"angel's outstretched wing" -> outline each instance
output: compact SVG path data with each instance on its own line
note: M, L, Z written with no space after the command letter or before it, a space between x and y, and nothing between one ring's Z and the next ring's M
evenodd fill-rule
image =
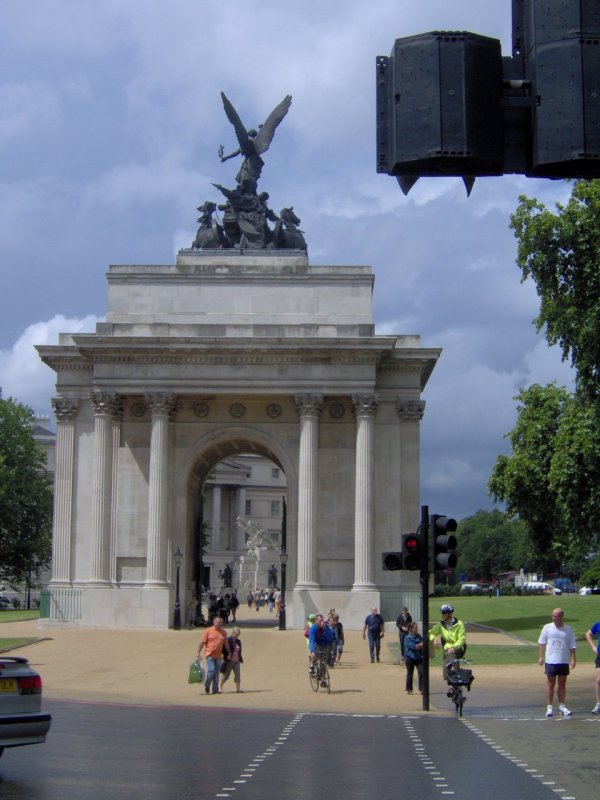
M286 115L292 102L292 97L288 94L274 109L267 118L264 124L260 127L257 135L253 142L254 151L259 155L267 150L272 140L276 128Z
M252 156L255 152L254 146L236 110L222 91L221 94L222 100L226 115L233 126L240 146L240 150L245 156Z

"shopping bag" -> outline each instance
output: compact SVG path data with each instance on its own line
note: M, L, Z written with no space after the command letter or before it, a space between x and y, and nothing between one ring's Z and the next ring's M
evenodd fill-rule
M188 678L188 684L203 683L205 677L204 670L200 662L197 660L190 664Z

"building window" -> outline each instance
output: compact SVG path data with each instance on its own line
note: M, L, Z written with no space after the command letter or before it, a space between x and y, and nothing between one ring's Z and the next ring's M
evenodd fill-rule
M274 466L271 470L271 477L274 479L278 479L279 477L279 469L275 467Z
M279 517L280 513L280 501L271 501L271 516L274 517Z
M251 515L251 511L252 501L247 499L246 501L245 499L245 513L246 517Z
M278 531L269 531L269 535L273 543L277 547L279 547L280 543L280 532Z

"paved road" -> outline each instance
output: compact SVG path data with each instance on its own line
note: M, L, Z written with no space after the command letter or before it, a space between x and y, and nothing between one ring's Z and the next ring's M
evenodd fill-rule
M0 762L0 796L5 800L203 800L229 797L238 800L299 800L319 796L352 800L371 796L381 800L409 797L414 800L478 798L489 792L495 800L522 798L591 800L598 785L596 720L501 719L489 714L458 719L429 716L329 714L218 709L47 702L54 725L45 745L7 750Z

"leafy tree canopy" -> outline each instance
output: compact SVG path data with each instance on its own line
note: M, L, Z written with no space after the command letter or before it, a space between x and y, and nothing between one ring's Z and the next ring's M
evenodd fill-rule
M554 214L536 200L521 196L518 208L511 218L511 225L519 242L517 262L522 271L524 280L530 277L534 280L541 302L539 315L535 321L538 331L544 327L549 344L560 344L565 361L569 359L576 371L577 391L583 399L600 400L600 213L600 181L574 181L571 197L566 206L557 203Z
M491 511L481 510L475 514L462 520L458 529L458 545L459 557L457 571L468 579L477 580L493 579L500 573L512 570L535 568L533 552L525 523L521 520L512 518L507 514L496 509Z
M535 321L538 330L544 328L547 342L560 345L565 360L570 360L576 374L576 391L574 395L556 385L534 386L518 394L518 421L509 436L513 455L498 457L488 484L492 496L506 503L508 512L519 516L527 524L533 543L562 560L577 561L597 549L600 526L600 280L600 181L574 181L570 201L565 205L557 204L555 214L536 200L522 196L510 223L518 240L518 262L524 280L531 277L535 283L541 301L539 314Z
M550 476L556 437L565 406L570 402L571 396L566 389L550 385L545 387L535 384L528 389L522 390L516 398L518 405L518 417L516 425L507 436L511 442L512 456L498 456L488 484L490 492L496 501L505 502L509 515L518 515L527 525L533 544L539 548L548 548L563 530L563 520L558 504L556 493L551 483Z
M6 579L16 582L23 580L29 571L36 573L48 564L50 556L52 508L52 493L45 467L45 454L35 440L32 431L33 413L26 407L10 399L0 401L0 571Z

